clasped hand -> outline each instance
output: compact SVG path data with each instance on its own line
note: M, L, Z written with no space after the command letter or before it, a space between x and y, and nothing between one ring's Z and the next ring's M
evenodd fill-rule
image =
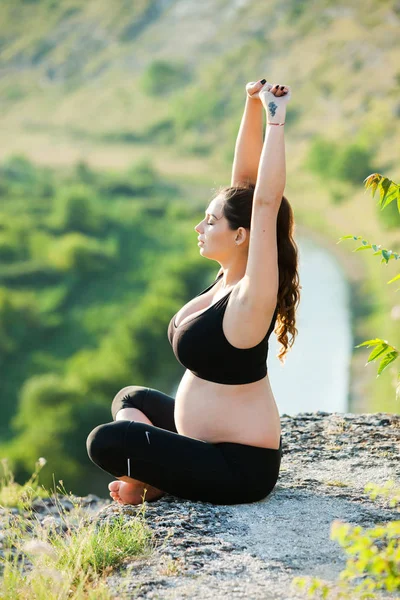
M279 110L280 107L286 107L286 105L291 98L291 87L277 84L272 84L267 81L263 84L259 81L257 82L249 82L246 86L246 92L249 98L253 99L257 99L261 101L268 114L269 117L274 117Z

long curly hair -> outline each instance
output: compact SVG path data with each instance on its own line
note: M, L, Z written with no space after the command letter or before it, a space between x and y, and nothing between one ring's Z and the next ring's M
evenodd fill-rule
M295 226L293 210L286 197L283 195L277 217L277 244L278 254L279 284L277 300L277 319L274 331L282 347L277 356L284 365L286 352L293 346L298 331L295 326L296 320L296 310L300 301L300 290L298 270L298 247L293 237ZM222 186L217 193L225 197L223 208L223 213L228 222L230 229L235 230L241 227L250 230L255 184L249 184L245 186ZM292 337L288 340L288 332Z

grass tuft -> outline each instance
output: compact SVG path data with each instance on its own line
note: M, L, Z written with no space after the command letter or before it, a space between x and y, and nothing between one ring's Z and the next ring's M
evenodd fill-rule
M106 579L127 561L137 557L149 556L153 550L153 535L145 520L145 502L140 506L136 514L127 521L122 514L93 518L82 505L82 499L67 493L61 480L53 494L38 485L38 473L45 463L45 458L37 460L35 472L24 486L17 484L4 458L3 465L5 477L0 480L0 504L2 515L9 523L2 532L3 554L0 558L0 571L2 582L1 600L32 600L62 600L66 599L81 600L108 600L113 597ZM54 515L49 515L39 520L32 503L39 498L51 498L61 521ZM122 589L131 582L126 568L120 575ZM63 505L62 500L67 501L69 511Z

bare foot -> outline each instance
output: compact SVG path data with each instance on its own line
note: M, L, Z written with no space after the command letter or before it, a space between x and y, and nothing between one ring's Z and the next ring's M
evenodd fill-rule
M156 500L165 494L164 492L150 485L139 482L127 482L119 480L111 482L108 486L110 492L110 496L116 501L121 504L141 504L143 501L144 490L146 487L145 500L148 501Z

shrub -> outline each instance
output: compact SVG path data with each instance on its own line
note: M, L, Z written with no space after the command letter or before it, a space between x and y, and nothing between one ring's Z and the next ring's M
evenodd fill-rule
M144 91L148 94L153 96L164 95L169 92L173 91L176 87L181 85L187 81L189 73L188 73L186 65L183 63L177 63L173 64L163 60L154 60L147 68L142 76L141 81Z
M104 271L118 254L117 241L112 239L106 242L95 240L79 233L70 233L55 241L49 250L49 255L48 259L51 265L62 271L74 271L80 273L86 273Z
M323 178L331 178L332 174L332 158L335 152L335 148L333 143L320 137L316 137L313 141L310 146L306 160L305 166L311 171Z
M358 183L360 179L364 179L372 170L372 152L358 144L351 144L347 146L341 146L334 142L318 137L311 143L307 156L305 166L310 170L322 178L332 180L339 180L343 182Z
M348 146L336 148L332 159L331 168L331 174L343 180L356 184L361 180L365 179L369 175L373 169L371 164L373 156L371 150L362 147L356 144L352 144Z
M84 233L96 233L101 229L102 225L101 219L95 204L95 199L92 193L88 187L82 184L76 185L63 189L56 198L54 211L49 220L49 224L64 231L76 231Z

